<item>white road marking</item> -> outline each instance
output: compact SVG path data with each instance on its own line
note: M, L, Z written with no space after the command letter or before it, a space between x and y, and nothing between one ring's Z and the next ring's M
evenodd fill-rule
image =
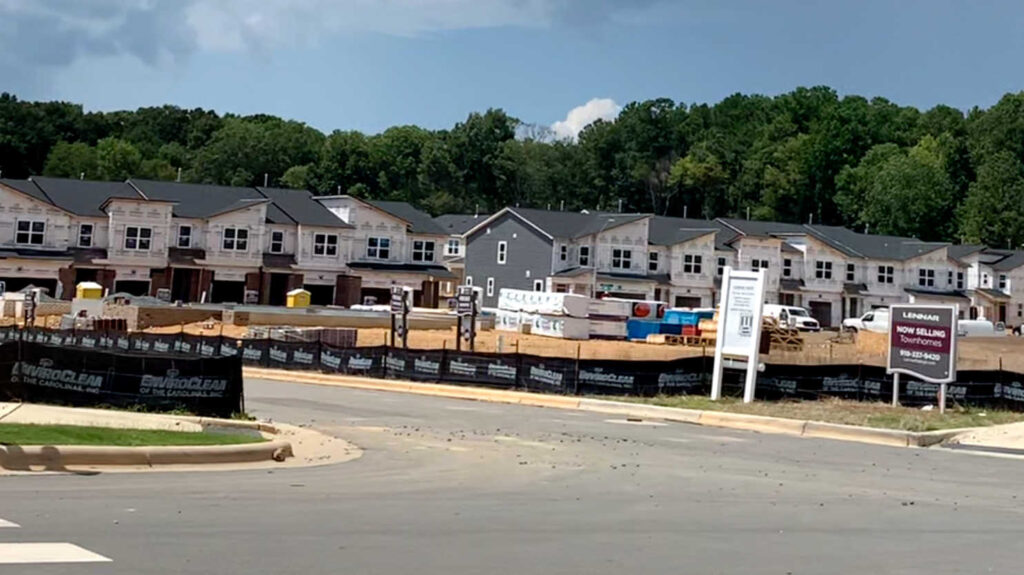
M82 563L111 562L111 559L95 553L70 543L0 543L0 564L31 564L54 563Z
M660 426L666 426L666 423L642 420L638 421L625 420L621 419L606 419L605 422L610 423L628 425L651 426L657 427Z
M13 522L5 520L1 518L0 519L0 528L17 528L21 526Z
M692 442L692 440L683 438L664 438L665 441L680 443L688 443Z
M693 437L701 439L706 440L717 442L730 442L735 443L744 442L748 441L746 439L728 436L721 436L698 434L694 434Z

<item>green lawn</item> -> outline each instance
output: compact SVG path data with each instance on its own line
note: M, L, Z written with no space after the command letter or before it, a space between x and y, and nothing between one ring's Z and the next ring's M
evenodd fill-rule
M925 411L919 409L902 407L894 408L887 404L825 399L817 401L756 401L750 404L744 404L738 399L728 398L715 402L704 396L660 396L651 398L626 397L621 399L625 401L699 410L721 411L795 419L920 432L955 428L987 426L1024 421L1024 413L986 409L958 407L948 407L945 415L940 415L937 410Z
M195 446L240 444L266 441L257 434L206 432L186 432L151 430L120 429L63 425L0 424L0 445L93 445L116 446Z

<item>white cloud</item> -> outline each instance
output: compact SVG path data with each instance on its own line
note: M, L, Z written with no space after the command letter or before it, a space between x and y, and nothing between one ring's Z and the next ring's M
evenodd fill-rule
M373 33L404 36L414 36L444 31L504 27L545 27L590 25L614 19L621 20L661 0L494 0L0 0L0 78L20 69L36 71L38 66L67 67L81 59L129 55L151 66L168 61L184 60L198 51L267 53L280 46L304 46L342 33Z
M616 118L621 110L621 106L612 99L606 98L594 98L583 105L576 107L569 111L565 120L558 121L552 124L551 128L559 138L576 139L578 135L585 127L598 120L610 121Z

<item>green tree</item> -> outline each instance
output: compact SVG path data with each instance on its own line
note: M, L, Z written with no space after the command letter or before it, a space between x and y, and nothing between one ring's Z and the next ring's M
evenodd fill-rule
M855 171L848 171L843 174L844 184L849 186L851 200L848 209L859 205L857 223L867 225L872 232L916 237L926 240L938 240L948 237L954 231L955 189L947 173L943 151L939 141L926 135L917 145L904 152L891 144L875 148ZM859 193L864 194L858 203L855 196Z
M139 174L143 159L142 155L136 147L129 142L115 137L109 137L101 140L97 143L96 149L98 173L98 179L114 181L123 181Z
M56 144L49 152L43 172L47 176L71 178L78 178L84 175L89 178L97 178L99 174L97 153L95 148L82 142L69 143L62 141Z
M978 169L977 181L970 185L969 193L959 211L961 235L964 241L984 244L1005 248L1024 248L1024 165L1010 150L1002 150L989 155L986 160Z
M285 188L309 190L309 184L312 168L312 164L305 164L307 165L293 166L288 169L280 179L280 182Z
M728 182L728 175L718 158L709 150L707 145L702 143L693 147L687 155L674 163L670 171L668 184L682 191L682 204L687 207L686 214L695 216L700 215L707 218L715 217L718 206L724 197L724 192Z

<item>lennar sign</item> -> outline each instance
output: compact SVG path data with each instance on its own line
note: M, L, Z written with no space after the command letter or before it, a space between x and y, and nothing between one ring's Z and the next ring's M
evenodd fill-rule
M888 367L888 373L901 373L911 375L923 380L935 383L948 383L954 381L956 376L956 308L952 306L927 306L893 305L890 314L890 337Z
M887 372L894 375L892 404L897 406L899 395L899 374L907 374L928 382L941 384L938 401L940 412L945 410L947 384L956 380L956 341L958 310L956 306L891 305Z

